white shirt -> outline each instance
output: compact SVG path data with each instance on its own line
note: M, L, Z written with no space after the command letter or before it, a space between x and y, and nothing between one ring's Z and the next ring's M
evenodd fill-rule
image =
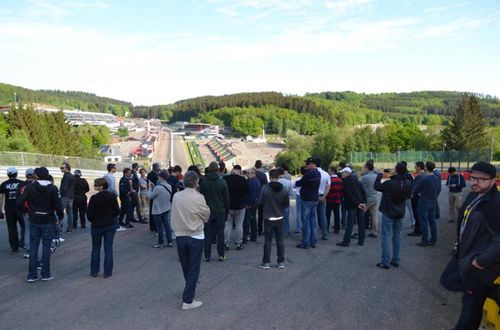
M324 195L329 192L325 192L326 188L330 185L330 175L319 167L316 169L320 172L321 176L321 179L318 192L320 196L321 195Z

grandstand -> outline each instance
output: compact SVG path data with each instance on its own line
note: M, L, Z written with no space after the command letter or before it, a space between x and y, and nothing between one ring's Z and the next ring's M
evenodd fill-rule
M229 150L228 146L224 144L217 138L211 138L206 144L207 146L215 156L218 161L222 161L227 162L235 158L237 156L230 150Z

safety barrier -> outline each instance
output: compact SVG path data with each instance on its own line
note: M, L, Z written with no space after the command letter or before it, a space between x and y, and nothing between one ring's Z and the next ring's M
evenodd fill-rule
M493 324L495 328L493 329L497 330L500 330L500 308L496 303L496 302L491 299L487 298L485 303L483 307L483 309L486 313L487 321L492 324ZM495 283L500 284L500 277L497 279Z

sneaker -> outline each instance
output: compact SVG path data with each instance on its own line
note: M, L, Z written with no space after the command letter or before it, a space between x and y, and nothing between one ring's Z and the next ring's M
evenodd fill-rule
M270 263L261 263L263 264L259 265L259 268L266 270L269 270L270 268Z
M24 253L23 258L28 259L30 255L28 254L30 253Z
M125 227L130 228L134 228L134 227L131 223L127 222L126 224L125 222Z
M112 274L105 274L104 273L103 278L108 278L112 276Z
M221 262L225 261L227 258L226 256L219 256L218 261Z
M224 244L224 249L227 251L229 251L230 247L229 244Z
M377 238L379 236L375 233L371 233L366 236L373 238Z
M162 244L158 244L153 246L155 248L164 248L164 245Z
M139 223L139 221L135 219L133 219L129 222Z
M99 276L98 275L98 273L93 273L91 274L90 275L90 276L95 277Z
M28 278L27 281L28 283L32 283L37 281L41 279L39 278L33 278L35 279L31 278Z
M391 265L394 267L399 267L399 262L393 261L391 261L390 264Z
M49 276L51 277L41 278L41 281L50 281L56 278L53 276Z
M64 239L60 237L57 239L59 243L61 243L65 241L65 239Z
M299 244L295 247L302 249L309 249L309 247L302 244Z
M423 235L419 232L412 232L407 234L409 235L407 236L411 236L416 237Z
M66 232L66 233L70 233L73 231L71 229L67 229Z
M285 265L282 261L281 263L278 263L277 268L280 269L285 269Z
M197 301L193 300L192 303L188 304L189 303L183 303L182 306L182 310L187 310L196 308L201 306L202 304L202 302L201 301Z
M387 265L382 264L384 263L378 263L377 262L376 267L384 269L389 269L391 268Z
M119 226L116 231L119 232L126 231L127 229L121 226Z
M340 242L335 244L338 246L347 247L349 247L349 244L348 243Z
M148 221L147 221L143 219L144 220L140 220L139 223L144 224L148 224Z
M244 248L242 244L236 244L236 250L242 250Z
M38 263L37 270L41 270L42 268L42 264L40 263L39 265Z
M426 247L433 246L433 244L431 243L424 242L420 242L415 245L422 247Z
M173 247L173 243L171 242L169 243L167 243L166 247L171 248Z

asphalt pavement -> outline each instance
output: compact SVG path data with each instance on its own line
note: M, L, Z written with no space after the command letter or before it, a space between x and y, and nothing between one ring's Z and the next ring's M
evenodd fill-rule
M248 243L242 251L231 248L225 262L203 262L196 297L204 305L194 310L184 311L180 309L184 281L175 248L154 249L155 234L149 232L148 225L139 225L115 235L113 276L105 279L101 276L94 278L89 276L91 243L90 229L79 229L63 236L67 241L52 255L51 266L55 281L26 283L28 263L21 253L9 252L5 221L0 221L0 329L303 329L451 329L456 321L460 306L460 295L445 291L437 281L447 261L454 239L454 225L447 223L447 195L444 190L440 197L442 218L438 222L438 241L435 247L423 248L417 247L418 238L408 237L409 223L405 222L400 267L385 270L374 267L380 258L380 239L367 238L364 246L358 246L355 239L347 249L334 244L342 239L340 235L330 235L329 241L320 241L316 249L302 250L295 247L300 241L300 235L294 234L285 241L286 269L280 270L274 267L267 271L259 269L263 251L263 236L258 237L258 243ZM276 246L272 247L272 265L276 265ZM295 221L294 210L292 206L292 225ZM212 254L217 254L213 245Z

